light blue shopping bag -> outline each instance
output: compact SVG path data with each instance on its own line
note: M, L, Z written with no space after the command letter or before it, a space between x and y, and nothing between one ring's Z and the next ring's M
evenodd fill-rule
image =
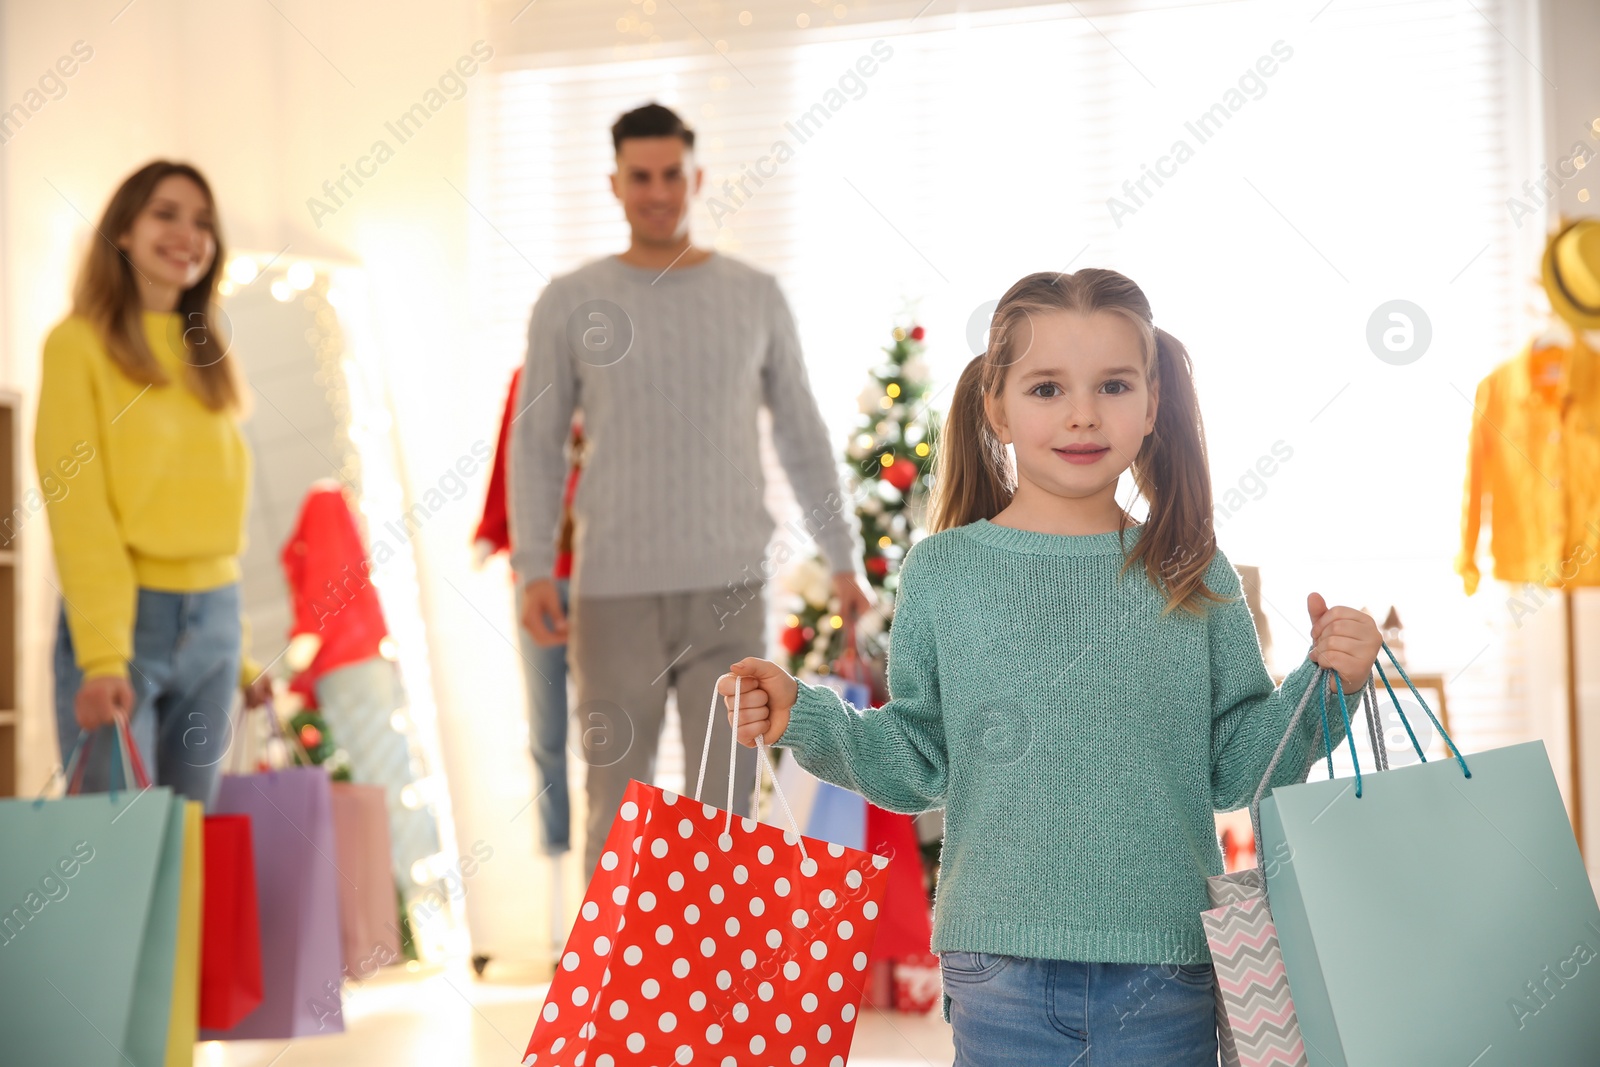
M1439 726L1455 758L1389 769L1380 753L1378 769L1352 777L1278 787L1260 806L1260 833L1268 895L1310 1067L1455 1064L1461 1067L1593 1067L1600 1062L1600 913L1542 741L1462 755ZM1398 709L1399 702L1379 664L1379 675Z
M183 854L184 810L169 788L123 789L114 792L40 800L0 800L0 1058L0 1062L38 1067L164 1067L172 994ZM125 758L125 781L134 777ZM76 759L69 759L68 781Z

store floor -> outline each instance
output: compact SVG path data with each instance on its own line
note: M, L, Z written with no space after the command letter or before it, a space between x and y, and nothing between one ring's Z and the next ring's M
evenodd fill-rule
M548 985L513 974L476 979L463 962L459 967L389 968L370 980L347 985L344 1000L345 1033L286 1041L207 1042L198 1046L195 1067L514 1067L521 1059ZM944 1067L953 1061L949 1029L936 1012L923 1016L862 1011L856 1029L849 1062L853 1067Z

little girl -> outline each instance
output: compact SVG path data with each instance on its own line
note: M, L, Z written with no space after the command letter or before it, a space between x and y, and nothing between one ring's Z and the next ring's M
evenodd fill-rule
M1247 805L1316 670L1327 667L1351 694L1365 684L1382 641L1370 616L1309 594L1311 651L1274 691L1237 573L1215 542L1208 464L1188 355L1177 339L1153 325L1149 301L1134 281L1107 269L1084 269L1070 275L1035 273L1013 285L995 310L990 345L961 374L940 447L930 531L904 558L888 657L889 703L857 714L829 688L801 683L769 660L744 658L717 685L730 708L739 681L738 741L790 748L802 767L889 810L910 813L945 807L946 832L931 948L940 958L958 1065L1207 1065L1217 1063L1212 967L1199 913L1208 906L1204 879L1224 871L1213 815ZM1303 781L1323 750L1320 715L1304 715L1271 785ZM1149 507L1147 521L1134 524L1114 499L1119 475L1129 468ZM1331 715L1333 745L1344 739L1342 716Z

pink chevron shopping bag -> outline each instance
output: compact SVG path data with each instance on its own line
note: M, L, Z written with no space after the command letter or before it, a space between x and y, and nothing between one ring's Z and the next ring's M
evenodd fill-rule
M1307 1062L1275 928L1264 892L1260 867L1208 879L1208 894L1215 907L1200 914L1212 955L1214 973L1219 1043L1222 1067L1305 1067Z
M1217 1027L1221 1067L1306 1067L1308 1063L1275 926L1267 899L1264 872L1269 862L1262 849L1259 808L1270 781L1312 695L1326 684L1328 672L1319 668L1307 686L1250 805L1256 840L1258 867L1207 878L1207 894L1211 908L1200 913L1214 966ZM1382 746L1382 733L1376 724L1376 695L1370 680L1360 695L1376 745Z
M741 817L694 799L631 780L624 796L522 1061L530 1067L627 1067L647 1064L721 1067L773 1063L842 1067L848 1055L868 961L887 885L887 859ZM772 771L762 744L757 766Z

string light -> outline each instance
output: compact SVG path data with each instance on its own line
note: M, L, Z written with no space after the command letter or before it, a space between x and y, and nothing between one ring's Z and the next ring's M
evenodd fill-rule
M258 266L253 258L248 256L237 256L230 260L226 267L226 277L238 286L248 285L254 281L259 273Z

